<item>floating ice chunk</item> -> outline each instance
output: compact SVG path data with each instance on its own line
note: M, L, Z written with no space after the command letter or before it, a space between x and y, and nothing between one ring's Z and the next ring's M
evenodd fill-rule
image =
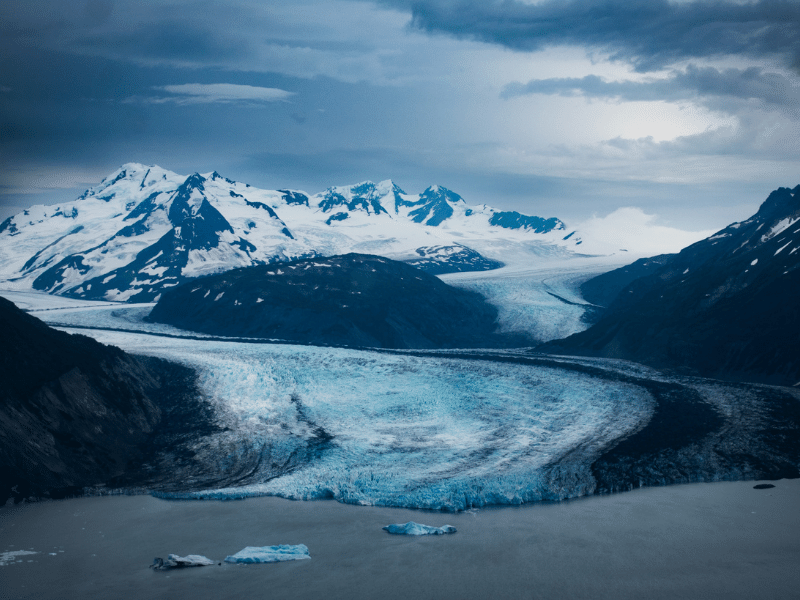
M195 567L208 566L216 564L210 559L201 555L189 555L182 557L175 554L169 554L166 560L156 557L151 567L155 570L165 570L174 568Z
M430 526L413 522L408 522L404 524L391 524L382 528L391 534L404 535L440 535L454 533L457 531L455 527L448 525L437 527Z
M303 544L296 545L282 545L259 547L247 547L233 555L225 557L225 562L232 563L269 563L307 559L311 558L307 547Z
M758 263L758 259L757 258L755 259L750 263L752 265L750 266L754 266Z
M23 562L20 560L18 560L19 557L28 555L39 554L35 551L18 550L16 551L9 551L0 553L0 566L5 566L11 564L15 562Z

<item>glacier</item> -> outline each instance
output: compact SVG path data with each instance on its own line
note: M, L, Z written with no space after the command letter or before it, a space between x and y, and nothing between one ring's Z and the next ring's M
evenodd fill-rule
M291 345L272 340L244 340L194 336L170 327L142 322L151 305L86 302L26 292L5 293L42 319L72 333L80 333L131 352L169 359L195 369L202 403L216 422L216 429L184 441L191 460L150 465L162 475L142 490L170 499L232 499L266 495L305 500L334 499L343 503L456 511L485 506L560 500L648 485L786 476L800 462L792 431L800 421L800 390L730 383L666 374L629 361L532 354L527 348L508 350L387 351ZM568 277L557 291L567 300L573 286Z

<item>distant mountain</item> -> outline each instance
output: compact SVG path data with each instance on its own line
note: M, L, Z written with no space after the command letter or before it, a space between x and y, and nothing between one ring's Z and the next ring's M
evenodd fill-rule
M83 487L102 485L124 477L132 469L137 471L160 424L171 393L192 395L192 373L188 369L156 359L134 357L117 348L101 344L90 338L58 331L20 310L6 299L0 298L0 492L0 503L9 497L56 497L80 493Z
M407 264L372 255L349 254L321 259L304 259L283 264L248 267L196 280L164 292L148 319L189 330L218 335L268 338L307 343L394 348L439 348L499 346L509 341L494 334L497 311L478 294L449 286L437 278Z
M617 295L603 317L589 330L538 347L545 351L624 358L663 368L677 368L708 376L768 382L789 385L800 383L800 301L800 190L799 186L793 189L781 188L771 193L755 215L746 221L735 223L675 255L651 259L665 262L650 274L634 280Z
M580 242L564 235L565 225L559 220L498 211L486 206L468 206L461 196L441 186L431 186L420 194L408 194L391 181L330 188L312 197L298 190L260 190L214 173L181 176L159 167L128 163L74 201L54 206L34 206L0 224L0 279L22 286L78 298L123 301L154 301L166 290L190 279L235 268L351 252L375 254L401 260L415 260L421 268L441 272L502 267L501 257L483 256L476 243L497 254L493 242L524 244L557 244L570 249ZM430 254L426 249L434 247L452 250ZM464 261L455 260L454 253L468 257ZM418 261L422 249L425 261Z

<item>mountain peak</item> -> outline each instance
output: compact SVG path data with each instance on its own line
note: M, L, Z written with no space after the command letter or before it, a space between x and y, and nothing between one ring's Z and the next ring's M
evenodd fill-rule
M756 215L768 218L773 218L779 216L787 216L796 211L800 210L800 184L793 189L785 188L781 187L771 193L768 197L761 205Z
M427 188L421 195L421 200L423 197L427 200L434 199L442 199L449 202L454 203L458 202L465 203L465 202L461 196L445 187L436 184Z

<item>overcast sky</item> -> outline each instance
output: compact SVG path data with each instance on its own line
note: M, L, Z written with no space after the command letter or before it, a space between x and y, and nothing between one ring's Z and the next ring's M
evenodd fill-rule
M452 189L469 201L574 222L632 206L657 216L658 223L696 230L720 227L750 215L773 188L800 184L800 1L533 0L229 1L0 0L0 218L33 204L69 200L125 162L156 164L180 173L213 171L264 188L295 188L315 193L329 186L392 178L410 194L436 183Z

